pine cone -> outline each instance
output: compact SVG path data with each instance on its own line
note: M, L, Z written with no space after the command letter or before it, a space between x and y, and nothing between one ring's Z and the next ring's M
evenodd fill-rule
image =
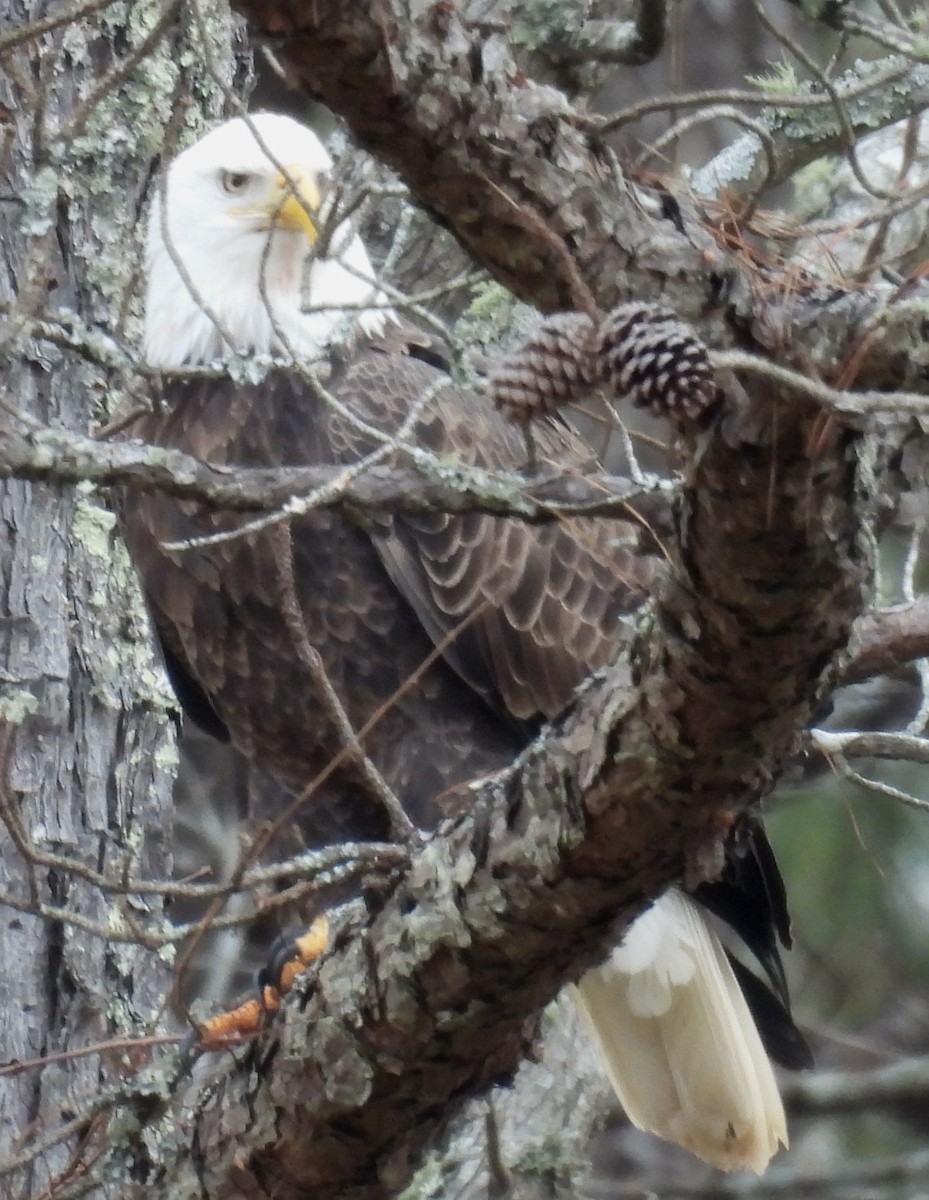
M595 327L591 318L581 313L557 313L546 318L526 343L504 357L490 376L488 383L490 397L497 408L512 421L527 422L573 401L579 393L599 378L593 351Z
M678 319L671 310L655 304L631 303L617 307L609 313L600 326L594 352L606 381L620 399L628 399L635 405L680 422L700 423L706 419L721 397L706 347L689 326Z

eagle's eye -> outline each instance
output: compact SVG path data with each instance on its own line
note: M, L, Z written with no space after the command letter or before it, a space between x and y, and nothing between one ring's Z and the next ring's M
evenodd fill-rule
M229 171L223 171L221 174L221 181L223 189L230 194L234 194L242 192L250 181L251 177L248 173Z

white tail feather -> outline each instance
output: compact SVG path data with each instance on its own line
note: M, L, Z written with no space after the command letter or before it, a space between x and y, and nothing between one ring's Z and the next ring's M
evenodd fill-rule
M761 1175L780 1144L788 1145L785 1115L773 1071L750 1012L719 939L699 907L680 891L670 891L636 921L609 960L583 977L576 990L579 1007L603 1054L603 1066L630 1120L638 1127L675 1142L722 1170L750 1169Z

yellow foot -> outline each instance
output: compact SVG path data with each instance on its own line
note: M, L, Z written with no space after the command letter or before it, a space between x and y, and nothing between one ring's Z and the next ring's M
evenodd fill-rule
M297 976L308 968L326 949L329 941L329 923L326 915L316 918L310 928L302 935L285 944L275 955L273 965L262 973L265 978L260 984L260 996L252 998L236 1008L209 1019L198 1031L198 1046L204 1050L216 1050L241 1041L257 1032L268 1015L275 1013L280 1006L281 997L291 990Z

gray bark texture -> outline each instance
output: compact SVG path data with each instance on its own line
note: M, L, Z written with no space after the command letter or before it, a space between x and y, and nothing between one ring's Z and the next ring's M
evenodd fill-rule
M9 479L0 490L0 741L0 1056L12 1069L0 1075L1 1195L13 1197L49 1196L74 1170L76 1155L109 1108L101 1100L145 1062L149 1051L132 1049L132 1039L158 1032L171 978L171 960L144 943L167 926L164 896L133 894L131 880L170 878L171 776L176 757L167 684L153 654L151 634L134 575L104 497L92 487ZM148 178L142 168L157 147L178 75L171 70L171 38L146 61L152 74L121 81L116 73L143 42L157 11L140 6L131 33L127 5L111 5L106 19L67 24L66 40L51 33L6 52L0 64L0 191L0 351L2 379L0 438L19 425L20 414L46 426L83 433L99 420L108 389L105 371L35 336L33 323L61 310L90 330L121 337L125 303L133 292L137 218ZM0 36L13 38L45 15L44 3L7 4ZM99 1195L121 1195L119 1182L99 1187Z
M574 703L503 776L475 784L473 808L414 852L410 864L339 915L331 948L255 1044L215 1059L176 1087L176 1062L142 1046L55 1060L57 1054L158 1026L170 968L151 948L169 946L163 896L132 885L168 877L173 732L144 617L110 518L89 482L138 481L192 495L225 485L194 464L156 454L95 453L89 434L105 417L95 406L156 385L112 362L132 341L136 229L155 158L180 132L220 113L235 66L227 15L186 4L115 4L5 50L9 76L0 76L3 164L2 244L3 468L0 620L3 838L0 859L0 1043L6 1060L52 1058L42 1069L0 1075L0 1132L12 1197L120 1196L123 1200L376 1200L399 1193L451 1117L514 1072L537 1043L540 1013L670 881L708 879L719 869L721 840L736 814L760 803L833 689L855 623L871 603L873 534L886 502L888 462L929 392L924 283L845 288L763 272L699 212L685 188L627 179L588 115L519 69L502 34L465 22L454 5L350 0L243 0L237 5L293 84L332 107L361 144L391 166L476 261L537 309L603 310L629 297L666 302L727 358L722 413L709 430L680 438L681 483L665 578L622 660L587 684ZM634 62L657 32L630 4L632 27L613 53ZM547 501L515 489L474 503L513 510ZM470 1181L445 1161L442 1194L469 1196ZM13 29L44 16L39 4L16 6ZM435 503L394 477L401 504ZM559 83L572 56L542 48ZM67 309L72 344L47 336ZM879 661L883 648L872 622L865 645ZM280 477L247 482L280 493Z

